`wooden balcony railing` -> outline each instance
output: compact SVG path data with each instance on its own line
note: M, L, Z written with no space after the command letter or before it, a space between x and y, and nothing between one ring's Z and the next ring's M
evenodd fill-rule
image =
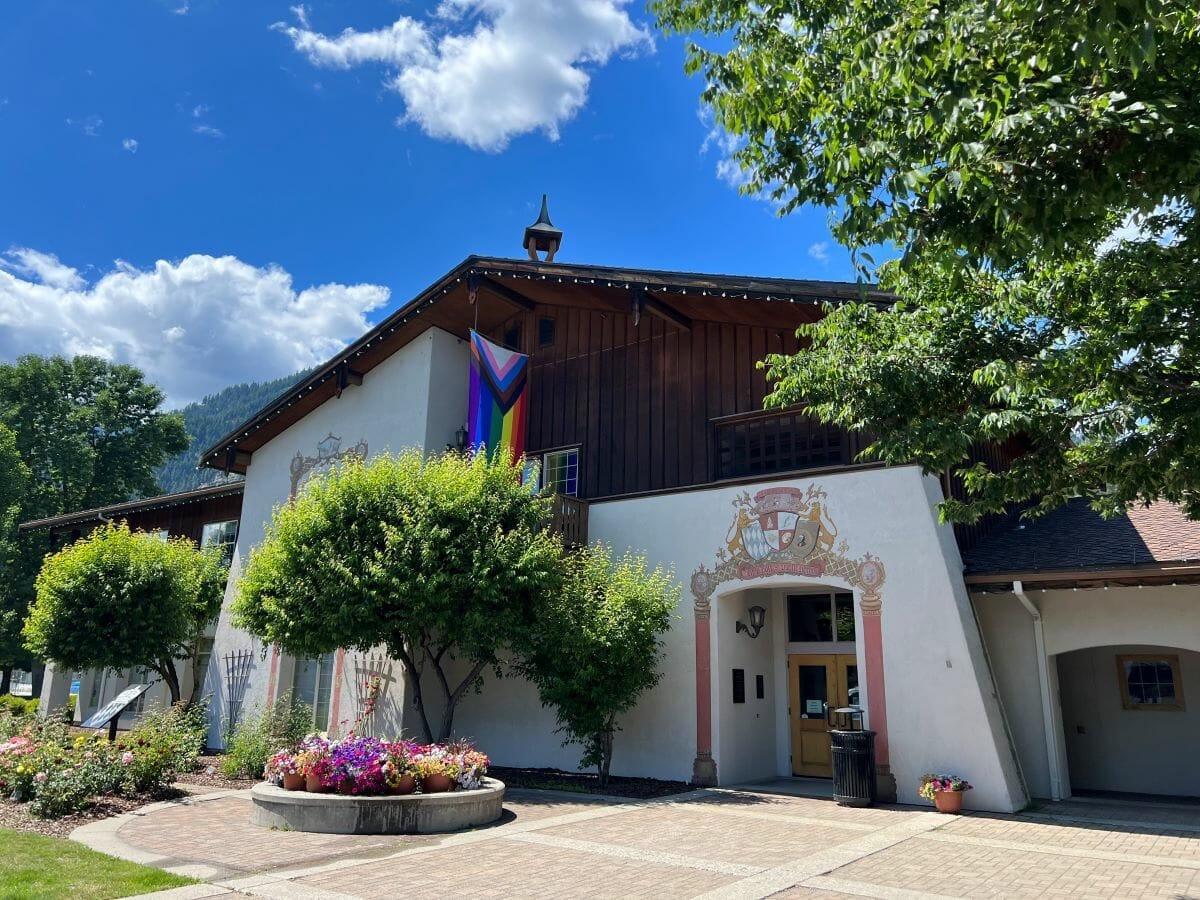
M766 411L712 420L715 457L715 479L720 479L772 474L782 472L852 465L856 462L856 455L872 441L868 435L825 424L797 409L778 412Z
M588 542L588 520L589 506L586 500L561 494L554 494L550 526L551 530L560 535L565 546L573 548L585 547Z

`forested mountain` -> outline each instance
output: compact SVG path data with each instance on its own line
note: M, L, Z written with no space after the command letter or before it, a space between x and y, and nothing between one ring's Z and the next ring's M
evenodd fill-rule
M188 449L169 460L156 472L163 491L168 493L188 490L226 480L226 476L213 469L196 469L196 463L200 453L256 412L269 401L308 373L304 372L265 382L233 385L182 408L186 430L191 439Z

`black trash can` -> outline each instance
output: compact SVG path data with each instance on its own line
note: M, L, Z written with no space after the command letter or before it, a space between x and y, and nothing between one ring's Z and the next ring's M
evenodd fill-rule
M857 807L866 807L874 804L877 799L876 775L874 745L875 732L867 730L830 729L832 751L832 767L834 798L839 805Z

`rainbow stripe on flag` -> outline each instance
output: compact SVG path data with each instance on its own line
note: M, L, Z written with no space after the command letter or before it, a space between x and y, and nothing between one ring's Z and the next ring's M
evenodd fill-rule
M523 456L525 448L527 397L526 391L529 357L492 343L472 329L470 333L471 347L471 365L468 418L468 444L473 450L483 446L493 455L500 447L508 447L515 458Z

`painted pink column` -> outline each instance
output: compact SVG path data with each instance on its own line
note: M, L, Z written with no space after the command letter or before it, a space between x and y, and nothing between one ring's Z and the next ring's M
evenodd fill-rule
M339 718L341 702L341 684L344 665L344 659L345 651L340 648L335 652L334 668L332 677L331 690L332 695L331 700L329 731L331 735L336 734L340 736L342 723Z
M868 601L863 601L864 648L865 653L868 712L870 728L876 732L875 743L875 756L878 765L888 766L889 760L886 702L883 663L883 650L880 611L868 612Z
M269 707L274 704L278 685L277 684L280 666L281 651L278 645L273 645L269 672L269 676L265 706Z
M711 616L710 596L717 585L710 572L701 567L691 578L691 587L694 597L695 641L696 713L696 756L694 760L692 783L698 786L715 786L717 782L716 765L712 755L712 695L711 664L712 642L710 622Z
M699 786L713 786L717 784L716 767L712 754L711 638L710 618L711 609L706 598L696 601L695 612L696 724L696 757L694 761L692 783Z

